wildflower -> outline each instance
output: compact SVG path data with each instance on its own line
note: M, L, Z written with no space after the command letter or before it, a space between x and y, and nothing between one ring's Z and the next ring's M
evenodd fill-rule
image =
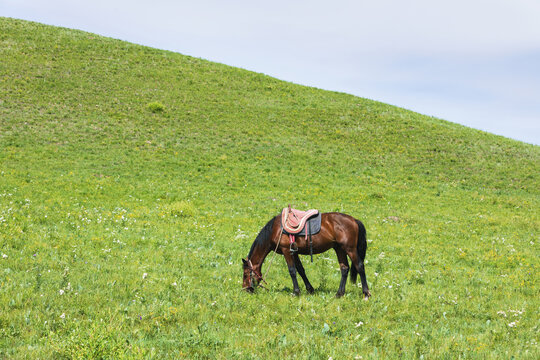
M515 321L510 323L507 325L510 327L515 327L517 324Z
M62 313L60 316L61 319L64 319L66 315L64 314L66 313Z
M65 291L62 289L60 289L59 292L60 295L63 295Z
M521 310L509 310L509 312L513 313L516 317L522 314L523 314L524 311L523 310L519 311Z
M174 282L173 281L172 286L176 286L175 287L178 285L176 284L178 283Z
M356 325L356 327L359 327L363 325L364 323L361 321L359 321Z
M2 254L2 258L7 259L8 257L8 255L3 253Z
M148 274L147 273L143 273L143 277L141 278L145 279L146 278Z

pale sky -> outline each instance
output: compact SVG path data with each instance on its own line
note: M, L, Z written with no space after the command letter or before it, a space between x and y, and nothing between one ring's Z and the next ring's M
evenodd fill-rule
M388 103L461 124L530 143L540 145L540 0L458 0L450 1L414 0L299 1L217 0L183 1L163 0L144 1L136 0L0 0L0 15L88 31L102 35L202 58L267 74L290 82L343 92Z

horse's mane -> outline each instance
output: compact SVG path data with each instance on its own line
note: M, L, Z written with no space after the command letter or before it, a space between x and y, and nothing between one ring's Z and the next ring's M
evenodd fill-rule
M270 237L272 233L272 229L274 220L276 217L275 215L260 231L253 243L251 247L250 251L248 255L248 259L250 259L254 251L257 246L263 245L267 242Z

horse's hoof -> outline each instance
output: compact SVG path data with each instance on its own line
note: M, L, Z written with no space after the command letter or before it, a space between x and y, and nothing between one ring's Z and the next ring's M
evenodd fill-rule
M369 290L366 292L368 293L364 293L364 299L365 301L369 300L369 299L371 296L371 294Z
M337 293L336 294L336 298L341 298L344 294L345 293L341 293L339 292Z
M306 289L309 294L313 294L315 291L313 287L309 287L311 288L306 288Z

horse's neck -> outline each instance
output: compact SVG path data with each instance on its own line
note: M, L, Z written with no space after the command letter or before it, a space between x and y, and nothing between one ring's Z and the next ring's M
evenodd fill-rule
M266 245L256 245L250 259L255 269L260 269L266 257L270 251L269 250Z

